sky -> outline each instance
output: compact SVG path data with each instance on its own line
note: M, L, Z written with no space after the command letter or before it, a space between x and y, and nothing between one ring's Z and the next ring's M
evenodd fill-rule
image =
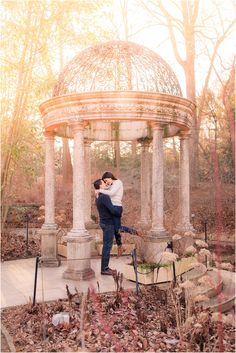
M156 52L165 60L170 64L179 80L183 94L186 95L184 73L182 67L176 62L167 30L162 26L152 25L155 20L151 19L144 11L139 4L141 0L128 0L128 6L129 38L129 40L145 46ZM222 23L217 20L219 13L223 20L224 27L227 22L234 18L235 10L233 2L236 6L236 2L229 0L200 0L200 9L199 18L208 18L207 25L211 25L211 29L209 28L207 35L213 38L218 34L222 32ZM208 58L202 54L204 49L197 38L197 43L196 50L199 54L196 64L196 70L197 74L196 81L196 86L197 94L200 94L209 66L207 65ZM235 43L236 33L234 27L234 31L229 38L220 46L219 54L225 67L229 69L232 63L236 47ZM113 6L115 17L116 26L118 30L120 39L124 39L124 33L120 9L120 2L125 0L115 0ZM176 7L170 6L170 1L164 0L163 4L168 7L169 12L177 17ZM213 71L211 82L213 88L216 84L216 76ZM217 58L215 65L218 71L221 63ZM148 5L156 1L150 0L145 0L144 3ZM181 55L184 60L185 57L184 48L183 45ZM178 45L181 49L181 39L179 36L178 41ZM182 1L177 0L178 4Z
M171 66L179 81L184 96L186 97L185 78L183 68L177 62L174 56L171 44L167 30L162 26L152 25L155 21L147 14L143 10L140 5L141 0L128 0L128 19L129 35L128 40L149 48L156 52ZM223 26L234 17L233 6L233 1L229 0L200 0L200 8L199 19L208 18L206 23L208 27L207 34L210 38L215 38L217 34L222 33ZM220 60L216 57L215 66L217 71L222 78L227 79L230 68L232 64L235 51L235 29L230 36L221 46L219 52ZM196 91L198 96L201 92L209 66L209 59L204 53L205 49L199 39L197 39L196 49L198 56L196 63ZM107 9L107 14L111 10L115 18L111 26L112 30L117 31L117 39L125 40L124 26L123 24L120 5L123 0L114 0L112 7ZM214 71L211 74L210 86L213 90L222 87ZM165 0L164 5L168 6L168 10L175 16L177 16L176 8L169 6L170 2L171 1ZM181 37L178 37L178 46L182 49L181 56L184 60L185 56L184 47L181 42ZM219 14L223 19L223 24L218 20ZM145 0L145 4L150 4L153 0ZM68 53L71 60L75 53ZM208 49L212 50L208 41Z
M164 27L156 24L156 20L145 11L141 5L142 3L149 7L152 3L156 3L158 0L113 0L113 4L102 9L103 15L101 18L101 27L106 20L105 28L109 27L117 33L115 39L125 40L124 23L122 19L121 8L121 4L127 2L128 18L128 40L144 46L156 52L171 66L179 81L184 96L186 96L185 81L185 77L183 69L177 62L175 58L167 29ZM208 37L214 38L222 32L224 26L235 17L236 0L200 0L199 18L200 22L204 19L204 25L209 29L203 28ZM219 50L219 55L221 59L216 58L215 67L218 73L223 79L227 79L227 76L233 61L233 57L236 51L236 47L235 43L236 33L235 27L229 38L222 43ZM196 47L197 57L195 70L197 74L196 77L196 90L198 96L201 92L209 66L209 58L203 53L206 51L205 42L197 36L196 41ZM182 0L162 0L163 4L167 7L169 12L174 16L181 16L176 7L170 4L174 1L180 6ZM65 64L69 62L80 50L76 52L68 47L65 59ZM182 59L185 59L185 54L184 47L181 36L177 36L178 45ZM219 89L219 82L213 70L210 82L213 89ZM213 48L208 39L207 48L212 52ZM75 27L78 26L78 36L80 31L80 24L75 22ZM108 24L111 12L113 17L110 24ZM99 2L103 3L104 0L93 0ZM222 22L217 18L222 17ZM59 62L54 64L59 67Z

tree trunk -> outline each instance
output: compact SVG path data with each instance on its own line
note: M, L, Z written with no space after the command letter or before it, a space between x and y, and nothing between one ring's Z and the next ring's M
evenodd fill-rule
M16 93L14 103L14 109L11 113L11 120L9 120L9 128L3 141L4 149L2 157L1 186L2 212L2 229L6 220L7 212L9 205L9 193L11 189L11 182L17 166L18 158L16 152L19 145L19 141L21 140L22 126L22 121L25 117L29 96L31 91L33 66L35 62L38 49L38 45L43 22L45 7L41 8L37 3L29 2L28 1L25 22L25 31L23 34L23 47L18 70L18 79ZM34 21L34 15L36 10L41 15L37 17L37 27ZM32 38L33 33L35 37L32 41Z
M227 115L229 119L230 133L232 148L233 160L234 166L235 168L235 104L234 106L235 99L234 95L235 79L235 66L233 62L233 66L232 69L230 73L230 76L224 87L223 92L223 100L226 112L226 116Z
M116 168L116 172L117 178L120 174L120 141L115 141L114 145L114 149L115 153L114 152L115 158L115 162L114 160L115 164L114 162Z
M183 23L183 31L185 43L186 53L186 60L183 66L185 72L186 84L186 90L187 98L191 100L195 105L196 101L195 75L195 60L196 56L195 49L195 22L197 17L198 7L195 8L193 5L189 7L186 1L182 1ZM193 116L191 131L191 135L189 143L190 153L190 184L192 187L196 187L198 180L198 139L197 118L196 109L194 109Z
M136 151L137 142L136 141L132 141L131 149L132 153L132 165L133 169L135 168L136 154L137 156Z
M63 143L63 147L62 162L62 168L63 182L63 186L65 187L70 184L72 184L72 174L73 174L72 170L71 155L69 149L68 139L64 138L62 139Z

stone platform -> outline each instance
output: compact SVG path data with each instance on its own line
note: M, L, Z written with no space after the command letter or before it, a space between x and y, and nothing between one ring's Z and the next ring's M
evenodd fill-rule
M91 267L95 273L95 278L85 281L63 279L62 275L66 268L66 261L62 261L61 266L53 268L39 268L38 273L36 301L40 302L44 299L45 301L58 299L61 298L66 298L66 283L71 289L73 293L76 286L79 292L86 292L89 287L97 289L97 282L99 282L100 292L115 291L115 284L112 276L101 276L100 271L101 257L91 258ZM1 267L1 308L29 303L33 296L35 268L35 258L2 262ZM123 272L124 264L130 261L130 257L123 257L121 258L111 257L110 263L110 267L118 271ZM123 283L124 289L134 289L136 284L124 279Z

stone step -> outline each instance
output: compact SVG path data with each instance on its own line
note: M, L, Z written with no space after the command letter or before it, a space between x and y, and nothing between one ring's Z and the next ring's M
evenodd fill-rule
M183 282L187 280L190 280L194 282L195 283L197 283L197 280L203 276L207 273L207 270L205 266L198 266L193 268L181 275L182 281Z
M207 276L205 282L200 284L197 288L194 288L194 296L201 295L206 295L210 300L202 304L204 308L209 308L213 311L220 311L225 312L230 310L235 304L235 273L221 269L220 274L217 269L213 268L206 270L200 266L199 268L197 267L189 271L182 275L182 281L190 280L197 284L199 279L204 277L202 276Z
M202 284L200 281L201 280L199 277L198 285L194 290L194 296L200 295L204 295L210 298L217 296L222 290L223 284L223 280L215 272L211 271L207 271L205 275L201 278L205 281Z
M213 269L212 273L213 273L217 276L222 280L222 289L220 293L219 293L215 296L211 297L209 302L205 302L203 306L205 308L209 308L213 311L220 311L225 312L230 310L235 304L235 273L230 271L222 270L221 270L219 274L217 269Z

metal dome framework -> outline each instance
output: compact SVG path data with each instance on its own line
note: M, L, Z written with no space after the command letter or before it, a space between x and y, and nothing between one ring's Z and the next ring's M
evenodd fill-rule
M56 85L53 92L53 96L60 96L66 94L87 92L108 91L128 91L151 92L165 93L181 97L182 95L181 89L177 79L170 66L156 53L149 49L134 43L122 41L111 41L106 43L101 44L85 49L72 60L68 64L62 72Z

